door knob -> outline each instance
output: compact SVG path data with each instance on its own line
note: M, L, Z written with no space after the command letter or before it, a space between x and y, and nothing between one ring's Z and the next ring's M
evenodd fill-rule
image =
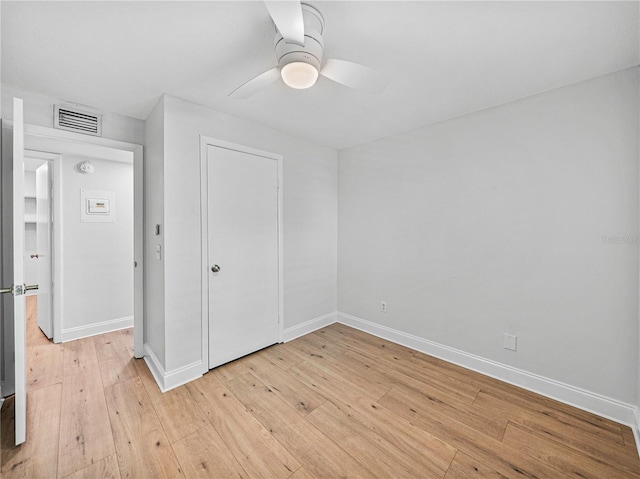
M220 270L220 269L219 265L216 264L211 267L211 271L215 273L219 272Z

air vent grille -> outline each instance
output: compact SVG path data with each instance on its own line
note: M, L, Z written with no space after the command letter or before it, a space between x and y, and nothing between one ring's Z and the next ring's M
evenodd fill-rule
M81 133L96 136L102 136L102 115L58 105L55 105L54 112L54 127L59 129Z

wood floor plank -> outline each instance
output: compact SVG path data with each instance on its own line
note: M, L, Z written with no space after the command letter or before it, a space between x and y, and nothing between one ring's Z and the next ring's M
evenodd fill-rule
M250 373L239 377L229 383L231 390L245 406L270 432L277 440L293 454L309 473L318 478L351 478L356 479L373 477L370 471L303 418L299 415L294 413L290 406L285 403Z
M313 362L317 359L327 359L337 356L334 354L328 354L327 352L317 348L312 342L305 339L305 337L300 337L285 344L286 349L298 355L308 362Z
M373 473L374 477L386 477L409 478L413 477L430 478L442 478L442 472L435 473L426 469L408 453L404 452L365 426L342 411L330 402L326 402L307 416L308 420L356 459L367 467Z
M444 478L445 479L507 479L507 477L494 470L462 452L458 451L455 456Z
M62 417L60 427L60 445L58 467L58 477L64 477L91 464L111 455L115 452L113 440L111 434L105 434L105 431L110 431L110 422L97 363L88 363L79 367L65 368L62 392Z
M405 347L375 336L339 323L335 323L327 327L333 332L337 334L344 335L355 338L362 343L382 350L398 356L410 358L413 351Z
M134 332L133 328L127 328L118 331L120 338L121 342L125 347L129 357L134 357L134 353L133 336Z
M288 343L277 345L220 367L188 385L162 394L144 360L133 360L132 328L63 344L52 344L37 327L37 298L28 298L28 356L50 347L52 359L43 365L40 353L28 377L33 387L29 389L27 443L15 448L11 396L1 406L0 437L2 479L109 477L119 478L210 477L306 479L387 477L490 478L586 478L621 479L640 478L640 460L631 428L337 323ZM61 382L48 387L43 381L56 381L55 370L61 370Z
M510 423L505 433L503 443L512 447L567 474L571 477L586 479L598 479L602 478L613 479L627 479L638 478L637 474L629 473L600 461L581 454L570 448L553 442L538 435Z
M460 383L465 383L472 387L484 390L503 398L507 398L511 402L523 407L539 409L546 414L553 415L554 412L560 412L580 423L584 425L589 425L611 433L611 437L614 441L617 435L619 441L621 426L615 422L526 390L517 387L448 362L390 342L339 323L335 323L326 328L328 333L341 337L345 341L355 338L360 344L372 346L383 353L390 353L400 359L404 359L418 367L430 372L436 369Z
M501 385L498 387L486 388L481 391L482 397L488 395L498 398L533 414L586 432L598 438L618 444L624 444L621 426L616 424L614 428L609 427L608 421L595 415L547 398L542 399L533 393L513 387L505 387Z
M293 376L288 374L269 361L261 354L256 354L245 363L246 367L267 386L271 388L275 393L301 415L305 416L327 400L325 397L298 380Z
M303 467L301 467L288 479L318 479L320 478L316 478L312 475Z
M99 368L103 384L105 388L114 384L134 378L138 376L138 372L135 364L135 359L132 357L125 358L124 356L119 356L99 362Z
M13 449L15 442L15 424L14 420L15 406L15 396L12 395L6 398L2 404L0 410L0 449ZM1 469L2 462L0 462L0 467Z
M45 479L56 477L56 472L58 460L58 438L60 426L62 391L62 384L55 384L46 388L40 388L27 393L27 441L19 446L15 446L15 437L13 428L9 428L11 432L5 443L1 452L1 462L0 476L4 478ZM3 407L3 415L8 412Z
M327 327L323 332L328 336L333 338L349 350L369 358L377 363L382 363L387 367L419 381L436 386L451 395L457 397L461 400L471 404L480 390L478 387L453 377L438 369L427 364L418 364L403 355L394 354L385 347L374 346L369 343L365 343L346 334L337 334Z
M209 425L176 442L172 445L182 469L187 479L195 478L208 479L223 479L230 478L245 479L250 477L233 455L213 426Z
M231 381L237 377L249 372L244 363L249 359L246 355L245 357L241 358L218 367L212 370L208 373L216 377L223 382Z
M64 352L64 368L79 368L88 366L91 363L97 363L97 357L93 338L84 338L77 340L63 343L62 348Z
M383 396L388 391L378 392L371 392L371 390L362 388L357 384L342 376L319 368L315 365L303 361L303 362L291 368L288 373L299 379L299 380L326 397L331 397L332 394L340 394L346 397L362 396L374 401Z
M488 436L483 433L433 409L418 398L410 396L393 388L379 403L452 446L468 455L476 458L493 469L509 478L565 478L570 477L565 474Z
M127 347L121 339L121 335L119 331L112 332L99 335L93 337L97 357L99 361L104 361L120 357L128 358L131 357Z
M438 411L448 415L497 439L501 439L507 424L507 420L498 414L490 416L474 412L471 405L455 395L451 395L430 383L421 382L393 369L387 367L382 363L350 351L341 355L341 366L357 375L365 377L370 381L389 387L400 388L408 394L416 394Z
M152 400L153 405L170 442L173 443L187 436L209 424L205 416L200 409L191 394L185 386L181 386L165 393L160 396L154 401Z
M330 380L341 383L344 388L349 389L360 395L364 395L373 399L378 399L388 392L390 385L383 382L379 382L369 381L369 377L358 374L351 373L343 367L340 358L331 358L320 355L308 354L307 359L303 362L290 369L290 371L300 374L304 370L314 369L321 372L323 377Z
M247 473L252 477L261 478L287 478L301 465L242 404L236 398L227 387L217 380L215 376L208 374L201 378L188 384L187 387L205 415Z
M422 468L438 477L442 477L447 470L454 456L456 449L427 432L417 427L375 402L360 397L344 398L336 399L337 396L332 396L331 402L346 414L354 418L389 442L396 445L409 454L420 464Z
M121 478L119 470L117 458L115 454L114 454L95 463L68 476L63 479L119 479Z
M579 409L574 407L490 377L431 356L415 351L410 350L409 356L411 361L419 364L438 368L447 374L491 394L508 400L512 403L527 408L537 410L546 414L552 415L556 412L560 412L584 425L590 425L610 433L612 438L617 437L619 443L620 425L610 420Z
M152 477L157 479L164 478L180 478L184 477L172 448L163 429L140 378L136 378L124 382L118 383L105 389L106 398L120 472L123 479L128 478Z
M261 355L282 369L287 370L291 367L296 365L303 361L303 358L298 355L293 353L284 346L284 344L276 344L261 351Z
M49 344L51 342L41 330L37 323L37 295L26 296L26 310L27 332L27 352L34 346Z
M629 426L622 426L621 429L626 449L629 450L630 455L635 459L639 459L638 450L638 446L634 434L632 430Z
M323 354L332 357L337 357L346 351L346 349L338 343L325 337L320 333L312 332L297 339L302 343L303 342L314 348Z
M27 364L28 374L27 389L32 390L61 383L63 374L63 349L52 343L47 343L34 346L29 350L27 355L28 359Z
M160 398L161 398L163 394L158 385L144 359L134 359L134 365L138 374L138 376L142 381L146 391L150 398L154 403Z
M508 402L488 394L481 392L474 406L481 410L494 411L514 423L536 432L553 441L567 445L596 459L636 474L640 474L640 461L630 458L628 453L617 444L585 431L570 424L561 423L552 418L537 414L525 408L518 407Z

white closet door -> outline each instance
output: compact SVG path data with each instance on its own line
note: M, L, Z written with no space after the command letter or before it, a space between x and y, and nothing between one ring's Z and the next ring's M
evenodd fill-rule
M277 342L279 329L278 248L278 160L236 150L208 145L207 151L208 232L209 356L209 367L213 368Z

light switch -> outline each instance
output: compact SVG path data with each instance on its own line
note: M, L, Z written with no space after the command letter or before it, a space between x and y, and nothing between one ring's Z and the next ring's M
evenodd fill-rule
M156 244L156 258L157 260L161 260L161 246L160 244Z

